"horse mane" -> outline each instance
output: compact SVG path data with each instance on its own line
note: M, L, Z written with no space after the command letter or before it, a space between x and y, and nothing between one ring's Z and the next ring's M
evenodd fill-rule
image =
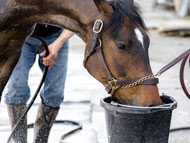
M116 35L120 30L124 23L124 18L126 17L137 27L138 27L137 24L139 24L146 32L147 30L147 28L140 14L141 13L139 8L137 4L132 1L134 0L113 0L111 4L112 6L114 11L110 18L110 22L109 23L108 28L112 37L115 37Z

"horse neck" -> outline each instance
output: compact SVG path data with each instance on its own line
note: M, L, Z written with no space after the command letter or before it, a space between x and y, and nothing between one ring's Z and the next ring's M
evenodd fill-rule
M19 17L16 23L37 23L35 22L43 23L47 23L64 27L79 34L79 35L85 42L87 39L89 30L89 26L94 22L96 17L98 17L98 11L93 1L94 0L39 0L10 0L12 5L12 3L14 3L15 7L11 13L13 13L18 14L14 17Z

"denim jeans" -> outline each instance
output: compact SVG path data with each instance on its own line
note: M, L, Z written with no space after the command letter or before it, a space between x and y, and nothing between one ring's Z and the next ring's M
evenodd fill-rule
M30 97L30 89L28 85L28 80L29 72L35 61L36 57L36 55L41 53L44 49L42 43L38 40L32 37L30 37L25 43L22 48L21 55L19 60L8 82L8 91L5 95L5 103L9 105L11 105L26 104L26 103ZM40 93L41 98L43 103L49 106L54 108L59 107L62 102L63 102L64 96L64 91L66 75L67 70L68 54L68 41L67 41L60 50L57 57L55 64L48 72L45 80L43 88ZM45 39L48 45L54 41L59 36L60 32L57 33L52 35L46 38ZM43 61L42 57L39 57L38 65L43 72L44 68Z

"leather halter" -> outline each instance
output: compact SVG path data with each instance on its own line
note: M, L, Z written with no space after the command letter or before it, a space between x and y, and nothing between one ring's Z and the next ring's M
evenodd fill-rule
M158 78L157 78L153 75L146 76L142 78L136 79L129 79L131 78L119 80L115 79L111 72L110 71L104 57L102 46L102 40L101 40L103 25L103 16L101 13L99 16L99 19L95 21L93 28L93 33L94 33L91 44L90 45L85 56L84 63L84 67L87 68L86 66L88 59L92 54L96 52L98 56L98 60L100 61L102 69L105 71L108 81L108 86L107 84L106 90L108 93L109 94L113 95L115 90L116 90L119 88L130 88L139 85L155 85L159 83ZM98 45L96 44L99 43Z

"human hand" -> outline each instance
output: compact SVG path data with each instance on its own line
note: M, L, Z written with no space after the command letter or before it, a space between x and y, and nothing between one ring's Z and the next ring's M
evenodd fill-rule
M49 68L52 68L55 63L58 53L59 50L62 45L61 45L55 41L56 42L54 42L48 46L49 51L49 55L46 57L45 58L46 55L46 51L44 50L40 55L42 58L43 56L43 63L45 66L49 66Z
M57 59L58 52L61 48L64 43L71 37L75 34L74 33L68 30L64 29L60 35L53 43L48 46L50 54L46 57L45 58L46 53L44 50L40 55L40 56L44 57L43 59L43 63L45 66L49 66L50 69L55 63L56 57Z

